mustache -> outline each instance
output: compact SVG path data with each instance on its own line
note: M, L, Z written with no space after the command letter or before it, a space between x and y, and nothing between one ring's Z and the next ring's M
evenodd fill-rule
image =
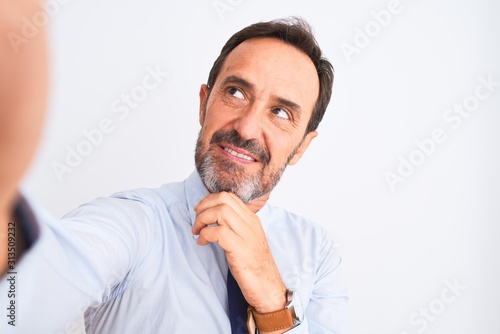
M255 139L244 140L239 134L236 130L228 131L222 130L218 130L213 134L211 139L210 144L219 144L225 142L230 144L238 148L241 148L258 157L259 161L266 165L270 162L270 154L268 150L257 142Z

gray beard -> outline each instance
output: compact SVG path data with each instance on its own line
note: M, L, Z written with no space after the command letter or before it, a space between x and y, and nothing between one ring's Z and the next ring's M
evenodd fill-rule
M221 161L214 156L213 148L210 147L204 155L202 152L205 143L199 137L197 141L195 155L195 161L197 170L206 188L212 193L218 193L224 191L233 193L239 197L244 203L257 199L271 192L279 181L289 161L296 151L292 152L287 161L281 168L273 170L267 180L264 180L264 173L266 168L271 168L269 164L263 166L260 172L251 175L247 174L242 166L227 160ZM224 177L217 171L219 167L221 172L230 176Z

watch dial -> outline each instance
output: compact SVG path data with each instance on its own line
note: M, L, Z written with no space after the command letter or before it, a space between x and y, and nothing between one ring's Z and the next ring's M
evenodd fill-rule
M300 299L299 294L297 290L291 290L293 291L292 295L293 295L292 303L293 310L295 314L296 319L294 319L294 321L295 323L298 319L298 323L302 322L304 317L304 313L302 308L302 304Z

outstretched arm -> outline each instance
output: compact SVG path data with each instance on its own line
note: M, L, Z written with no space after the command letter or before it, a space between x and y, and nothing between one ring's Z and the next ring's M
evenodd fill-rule
M8 249L9 225L14 219L15 206L19 199L18 190L18 185L34 153L41 130L44 116L47 92L47 59L45 33L44 28L40 27L36 36L24 36L22 28L23 24L22 17L30 17L42 10L40 1L34 0L25 0L21 1L0 1L0 153L0 276L6 272L8 261ZM15 252L18 259L22 254L24 250L20 248Z

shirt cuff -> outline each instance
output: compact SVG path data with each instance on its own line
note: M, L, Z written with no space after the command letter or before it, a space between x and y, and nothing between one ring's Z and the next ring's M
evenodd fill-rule
M39 238L40 232L38 221L29 204L25 198L21 196L17 202L14 211L14 218L19 227L23 237L22 239L24 242L23 249L27 250L32 247L35 242Z

